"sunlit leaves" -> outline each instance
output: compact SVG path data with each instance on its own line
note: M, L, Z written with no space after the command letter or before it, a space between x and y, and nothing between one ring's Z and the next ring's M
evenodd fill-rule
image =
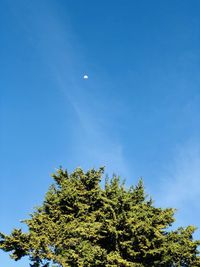
M193 240L193 233L196 227L190 226L169 231L169 227L174 221L174 209L169 208L165 209L154 207L152 199L145 194L143 181L139 180L138 184L134 187L126 188L125 183L121 183L119 177L115 176L111 179L106 179L104 189L100 185L104 168L97 170L92 169L87 172L85 172L79 167L71 174L61 168L53 175L54 183L49 189L41 206L36 209L29 219L24 221L28 227L28 233L23 233L18 229L14 229L11 235L0 234L0 248L7 252L11 252L11 256L15 261L25 256L29 256L32 266L38 267L57 266L68 267L66 266L99 267L104 266L108 267L115 266L145 267L149 266L162 267L182 266L183 267L195 267L200 266L200 262L197 249L199 242Z

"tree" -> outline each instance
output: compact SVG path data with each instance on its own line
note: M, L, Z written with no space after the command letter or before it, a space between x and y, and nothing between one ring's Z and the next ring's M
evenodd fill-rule
M11 252L11 257L15 260L19 260L25 256L30 256L30 266L58 266L62 267L73 266L87 267L98 266L144 267L148 266L163 267L176 267L174 266L195 267L200 266L200 259L198 249L199 241L194 241L192 235L196 228L192 226L175 230L168 230L174 221L174 209L170 208L165 209L154 207L152 200L146 196L142 180L134 187L127 189L117 176L113 176L112 180L106 179L104 189L100 184L101 178L104 171L103 168L96 170L92 169L85 173L82 169L78 168L70 175L61 168L53 176L55 182L49 189L41 206L37 208L30 218L24 221L28 227L28 231L24 233L19 229L14 229L10 235L0 234L0 248L7 252Z

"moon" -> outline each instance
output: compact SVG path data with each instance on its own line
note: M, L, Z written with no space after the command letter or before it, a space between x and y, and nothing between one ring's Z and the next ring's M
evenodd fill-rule
M85 78L85 80L89 78L88 75L85 74L83 77L84 80Z

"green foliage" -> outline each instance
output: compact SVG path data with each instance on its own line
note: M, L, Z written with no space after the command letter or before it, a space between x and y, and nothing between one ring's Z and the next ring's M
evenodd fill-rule
M18 229L14 229L11 235L0 234L0 248L7 252L11 252L11 257L15 260L19 260L24 256L29 256L33 266L60 266L65 267L70 266L74 267L78 266L83 267L110 267L114 266L129 267L144 267L148 266L163 267L194 267L200 266L200 261L197 248L200 243L199 241L194 241L192 237L195 227L180 228L174 231L169 231L168 227L174 222L174 209L169 208L165 209L154 207L152 200L146 197L142 180L140 180L136 187L126 189L124 183L121 184L119 178L115 176L110 180L106 179L104 190L100 185L101 178L104 170L101 168L97 170L92 169L85 173L79 168L69 175L66 171L60 168L53 176L55 182L50 188L47 193L43 204L32 214L30 219L24 221L28 227L28 233L23 233Z

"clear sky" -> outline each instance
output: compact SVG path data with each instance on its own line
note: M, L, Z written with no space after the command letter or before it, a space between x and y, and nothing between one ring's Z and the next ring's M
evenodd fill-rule
M89 0L0 0L0 165L1 169L0 192L0 231L8 233L15 227L21 227L20 220L27 218L33 207L40 204L44 195L52 181L50 174L61 165L71 171L80 165L85 170L92 167L106 166L106 173L110 174L115 173L126 179L128 185L135 184L141 175L144 179L147 192L152 195L156 205L168 206L178 208L176 225L194 224L200 226L200 98L200 0L170 0L166 1L156 0L103 0L99 1ZM12 262L7 254L0 252L0 267L27 267L27 261ZM90 79L83 79L83 75L88 75ZM200 238L200 229L196 235Z

